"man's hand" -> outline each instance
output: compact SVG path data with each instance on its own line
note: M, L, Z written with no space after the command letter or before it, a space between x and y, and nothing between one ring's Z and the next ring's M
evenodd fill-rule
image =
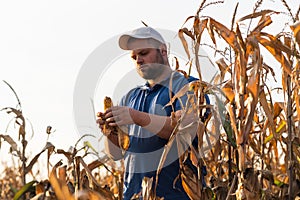
M106 111L105 113L99 112L97 114L97 118L96 122L104 135L107 136L114 132L115 132L115 127L110 126L106 119L105 115Z
M119 142L119 138L117 134L110 134L113 133L117 133L117 127L110 126L107 121L105 116L107 113L108 112L101 113L103 112L98 112L97 115L97 119L96 121L103 134L108 137L105 137L104 139L105 151L107 152L109 156L115 160L119 160L120 159L124 157L120 148Z
M135 123L133 119L134 113L137 111L133 109L125 106L113 106L104 113L105 119L109 126L118 126L127 125Z

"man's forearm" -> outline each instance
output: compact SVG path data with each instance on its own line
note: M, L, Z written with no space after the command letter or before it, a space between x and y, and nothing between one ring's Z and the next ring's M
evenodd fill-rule
M130 112L130 114L135 124L136 124L142 127L155 134L164 139L169 139L174 127L171 124L171 118L167 116L162 116L150 114L132 109Z

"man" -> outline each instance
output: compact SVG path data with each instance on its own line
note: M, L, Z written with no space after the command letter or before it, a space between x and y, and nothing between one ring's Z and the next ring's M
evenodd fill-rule
M125 162L124 189L124 200L128 200L135 194L140 192L143 178L147 177L155 179L156 171L164 148L174 128L171 122L171 113L175 111L175 115L179 116L182 108L181 105L187 100L185 95L181 101L177 100L170 106L164 107L170 100L170 95L176 94L182 87L196 78L191 77L187 79L181 74L172 70L169 65L167 47L163 37L154 29L150 27L142 27L123 35L119 39L119 45L122 49L131 51L131 57L135 64L137 72L146 81L145 85L137 87L129 91L122 99L119 105L107 110L105 113L101 113L105 120L99 118L97 122L102 129L105 122L111 127L115 126L126 127L130 138L130 147L123 153L119 147L117 135L111 134L107 136L106 145L106 150L113 159L117 160L123 158ZM182 186L180 178L178 178L179 172L179 156L177 152L176 143L174 143L168 155L163 168L158 178L158 185L156 189L156 195L165 199L179 200L189 199Z

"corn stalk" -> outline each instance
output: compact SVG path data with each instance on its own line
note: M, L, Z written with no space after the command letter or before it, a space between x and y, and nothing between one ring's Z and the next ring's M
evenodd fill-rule
M196 16L189 17L186 21L193 19L193 25L191 29L185 28L179 29L179 36L186 52L189 58L195 60L195 64L200 80L202 80L198 53L201 42L202 34L206 30L216 50L217 48L217 41L215 36L216 34L233 50L233 61L228 64L225 62L226 58L218 60L217 64L220 70L220 74L215 81L222 85L222 89L227 98L225 103L227 111L225 115L229 117L230 121L230 129L228 129L224 120L222 122L223 127L227 135L227 141L233 140L230 146L237 152L234 160L237 166L237 170L234 170L238 178L237 188L235 193L237 199L259 199L262 194L257 185L265 186L264 182L269 182L268 189L272 190L273 185L278 185L278 180L274 175L270 176L266 166L278 170L289 177L289 190L288 194L282 192L282 197L294 198L299 177L295 177L295 131L299 132L299 88L299 51L292 47L292 38L287 34L274 35L264 32L265 27L269 26L272 22L271 16L280 13L270 10L261 10L245 16L238 20L235 24L234 28L229 29L219 22L210 17L200 17L198 11ZM275 76L272 68L264 62L262 48L266 49L270 53L266 56L273 56L282 67L282 89L286 92L287 100L284 108L280 102L273 103L270 88L266 82L266 78L268 74ZM248 28L247 34L245 37L240 30L240 23L249 20L251 24L257 18L257 24L252 29ZM299 43L300 33L299 29L300 25L296 23L295 25L291 27L294 32L295 43ZM280 155L284 154L288 157L289 164L286 168L280 164ZM190 37L193 42L193 51L195 55L194 59L189 52L189 47L185 37ZM253 160L257 156L261 157L261 166L254 171ZM226 153L225 149L217 151L215 146L215 152L223 151L227 154L227 158L231 161L231 151L229 147ZM203 105L203 98L199 97L199 101L197 105ZM254 178L250 182L248 178L250 171ZM231 180L231 162L229 168L229 180ZM259 183L257 172L263 175ZM281 145L283 153L278 150L278 145ZM204 93L200 84L199 93ZM293 60L296 60L296 67L293 67ZM284 138L283 133L287 133L287 139ZM230 136L230 130L234 133L233 137ZM226 74L230 77L225 80ZM256 185L252 188L250 185ZM282 42L280 37L285 41Z

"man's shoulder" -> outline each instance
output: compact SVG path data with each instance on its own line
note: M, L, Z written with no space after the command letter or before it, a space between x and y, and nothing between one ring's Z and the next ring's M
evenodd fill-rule
M186 75L177 71L175 71L173 75L174 79L177 80L183 80L187 82L191 82L195 80L199 80L193 76L189 75Z
M183 74L179 72L175 72L171 77L173 85L173 90L179 89L188 84L191 82L198 80L198 79L192 76L186 76Z

